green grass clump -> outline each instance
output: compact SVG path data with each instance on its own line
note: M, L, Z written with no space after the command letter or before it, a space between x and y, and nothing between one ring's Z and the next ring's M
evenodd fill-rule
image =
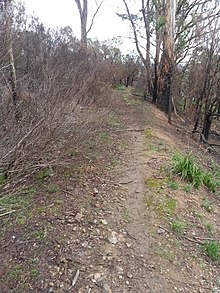
M49 177L49 175L50 177L52 173L50 169L48 168L46 168L40 171L36 174L36 178L41 181L42 180L45 178Z
M220 180L218 180L218 172L212 173L204 171L198 164L197 165L191 155L190 155L177 154L173 156L172 161L172 169L173 173L177 174L182 177L185 181L187 181L193 185L193 187L198 188L202 185L206 186L211 192L216 192L218 188L220 185Z
M213 174L208 172L207 172L203 174L203 184L212 192L216 192L219 185L219 182L216 180L215 179Z
M184 222L180 221L172 221L171 224L171 229L176 232L180 234L183 234L185 232L186 228L186 224Z
M205 229L210 233L213 233L214 228L213 224L209 223L210 222L205 222L204 225Z
M0 173L0 185L1 185L5 182L6 178L4 174Z
M179 185L178 182L174 181L175 180L170 180L168 183L168 187L174 190L178 190L179 189Z
M144 131L145 136L147 139L151 139L153 137L153 133L152 128L146 128Z
M203 172L201 168L197 165L194 162L191 156L189 155L185 155L177 154L173 156L172 161L172 171L180 176L185 180L192 183L192 184L195 188L199 188L202 185L203 181Z
M52 193L56 193L58 191L58 187L55 185L49 185L47 189L48 191L48 192L52 194Z
M206 211L210 213L213 212L213 209L210 201L206 198L204 198L203 201L202 206Z
M213 241L206 241L204 245L205 251L208 256L214 261L220 260L219 259L220 243Z
M190 184L186 184L183 188L183 189L186 193L190 193L192 189L192 185Z
M119 84L115 86L115 89L119 91L122 91L126 89L127 88L123 85Z

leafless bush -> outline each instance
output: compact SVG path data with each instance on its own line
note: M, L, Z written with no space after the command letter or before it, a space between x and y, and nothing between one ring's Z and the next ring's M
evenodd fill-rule
M19 99L16 108L11 99L10 89L4 81L6 79L10 82L9 74L5 70L5 75L0 84L0 122L2 126L0 132L0 172L16 180L32 173L42 166L53 166L63 162L62 155L68 144L72 144L76 149L85 138L92 135L100 126L106 113L103 107L103 99L108 100L108 85L102 75L104 68L101 60L97 60L90 51L81 50L77 40L70 36L66 39L60 32L46 32L42 26L36 31L20 32L20 38L15 34L14 41L18 38L16 57Z

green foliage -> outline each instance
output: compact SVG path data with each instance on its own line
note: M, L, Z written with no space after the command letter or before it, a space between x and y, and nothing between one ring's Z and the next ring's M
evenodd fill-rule
M204 171L201 167L194 162L194 160L191 155L187 155L177 154L172 157L172 171L180 176L185 180L191 183L192 183L193 187L198 188L202 185L206 186L211 192L216 192L218 188L220 185L220 180L218 180L217 173L212 173Z
M165 23L165 17L163 16L158 16L158 18L156 20L156 31L158 31L162 28L164 27Z
M212 192L216 192L219 185L219 183L213 178L213 174L212 174L208 172L207 172L203 174L203 184Z
M39 270L36 269L32 269L29 274L30 274L30 278L32 279L38 277L39 275Z
M152 132L152 128L146 128L144 132L145 136L147 139L151 139L153 136Z
M20 277L22 273L22 267L19 265L14 265L16 266L12 267L8 273L8 277L10 277L16 279L20 278Z
M211 241L206 241L204 244L204 248L206 252L207 255L214 261L220 260L219 259L220 244L219 242Z
M122 97L125 102L127 106L135 106L138 102L132 99L131 99L129 95L125 95Z
M204 225L205 229L210 233L212 233L214 228L213 229L213 224L209 223L210 222L205 222Z
M125 207L123 209L123 218L128 222L132 221L131 220L131 213L129 208Z
M123 91L127 88L123 85L119 84L120 85L116 85L115 88L116 90L121 91Z
M49 185L48 188L48 192L52 194L52 193L56 193L58 190L57 186L53 185Z
M36 177L38 180L42 180L50 176L51 176L51 170L48 168L46 168L42 170L37 173Z
M170 180L168 183L168 187L174 190L178 190L179 188L179 183L173 180Z
M21 209L27 207L29 204L29 202L36 190L35 188L31 188L27 189L23 189L19 191L15 194L8 195L4 197L0 198L0 206L5 207L3 208L11 210L16 209Z
M171 224L171 229L176 232L180 234L183 234L186 229L186 224L184 222L180 221L172 221Z
M98 139L104 142L108 142L110 138L109 134L105 132L101 132L100 134L99 132Z
M187 193L191 192L192 188L192 185L190 184L186 184L183 188L183 190Z
M202 206L206 211L211 213L212 211L213 213L213 209L210 202L206 197L203 201Z
M147 196L145 199L146 206L149 208L153 209L158 215L159 216L170 216L174 214L175 213L177 201L173 198L169 196L165 195L164 197L159 198L154 195L150 195L152 196Z
M6 178L4 174L0 173L0 185L4 184L5 180L6 180Z
M177 154L173 156L172 161L172 171L180 176L185 180L191 182L192 184L195 188L199 188L202 185L203 181L203 172L201 168L195 164L191 156L192 155L187 155Z

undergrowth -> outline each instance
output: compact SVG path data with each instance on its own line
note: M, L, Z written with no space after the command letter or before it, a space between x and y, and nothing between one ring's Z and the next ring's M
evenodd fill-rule
M204 248L207 255L214 261L215 261L219 260L220 244L220 243L213 241L206 241L204 244Z
M219 170L218 172L208 172L206 171L197 164L191 154L186 155L180 154L175 154L172 158L172 172L182 177L185 181L190 182L193 186L194 187L198 189L199 187L203 185L207 187L211 192L216 192L218 188L220 185L220 181L217 175L218 175Z

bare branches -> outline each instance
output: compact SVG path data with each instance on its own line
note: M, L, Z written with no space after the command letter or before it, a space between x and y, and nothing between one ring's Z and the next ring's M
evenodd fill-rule
M102 0L98 5L97 3L97 7L96 10L93 15L92 18L91 23L88 30L87 31L87 36L88 34L92 28L94 24L95 19L101 7L105 0Z
M83 0L82 4L81 5L81 0L75 0L79 12L81 23L81 42L83 47L86 48L87 44L87 36L88 34L91 30L94 24L95 19L101 7L105 0L102 0L98 5L96 2L97 7L92 17L91 22L88 29L87 30L88 14L88 0Z

